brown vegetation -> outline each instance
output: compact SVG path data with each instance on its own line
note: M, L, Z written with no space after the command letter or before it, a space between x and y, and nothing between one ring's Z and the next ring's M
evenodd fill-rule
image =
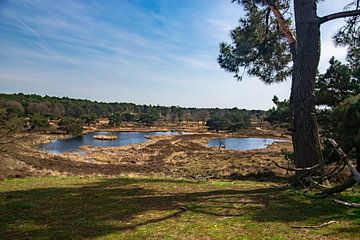
M207 147L207 141L212 138L232 136L245 137L282 137L281 133L269 131L245 131L237 134L225 134L199 133L171 136L160 136L152 137L147 143L120 147L109 147L105 148L85 146L80 149L86 154L80 155L75 153L53 154L40 151L35 147L39 144L60 136L48 135L26 135L22 143L10 147L5 155L1 156L0 171L0 177L16 177L32 175L121 175L162 176L196 178L230 178L239 179L252 177L261 178L284 178L287 171L277 168L272 161L285 165L286 163L281 153L282 149L291 150L291 142L275 143L265 149L246 151L236 151Z
M93 138L99 140L116 140L117 138L117 136L113 135L94 135Z

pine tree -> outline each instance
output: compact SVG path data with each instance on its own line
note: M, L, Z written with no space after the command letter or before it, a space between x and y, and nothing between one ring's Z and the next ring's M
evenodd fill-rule
M314 92L316 76L320 57L320 29L321 25L338 18L349 18L347 26L341 29L337 37L337 44L349 45L353 46L353 56L359 53L359 40L354 41L347 38L349 32L359 38L359 32L354 31L359 24L358 17L360 15L359 0L354 1L343 11L321 17L317 15L318 0L294 0L292 6L290 0L232 0L243 6L246 13L245 17L241 19L238 27L231 32L232 44L221 43L218 61L221 67L230 72L235 73L235 77L241 81L241 69L246 70L249 75L253 75L268 83L285 80L288 76L292 75L292 83L290 100L292 113L292 134L295 162L297 168L309 167L323 163L318 127L315 112L316 97ZM294 13L294 20L291 14L291 8Z

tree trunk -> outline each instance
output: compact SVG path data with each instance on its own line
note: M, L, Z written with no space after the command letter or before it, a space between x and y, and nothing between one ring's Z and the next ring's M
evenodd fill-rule
M293 132L292 136L295 159L295 167L298 168L310 167L318 164L322 165L322 158L321 147L318 130L318 126L315 113L315 103L316 101L314 91L315 79L320 57L320 26L316 12L316 0L294 0L297 42L294 52L293 80L291 90L291 105L293 116Z

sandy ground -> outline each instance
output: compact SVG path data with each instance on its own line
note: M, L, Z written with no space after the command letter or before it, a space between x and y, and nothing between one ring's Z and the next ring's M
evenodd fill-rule
M109 147L103 148L86 146L80 149L86 153L83 157L73 153L57 154L46 153L38 150L37 145L55 138L63 138L68 136L43 134L22 134L15 143L8 146L8 151L0 156L0 178L12 177L55 175L113 175L136 176L163 176L193 178L220 178L243 179L253 178L262 179L288 177L287 173L274 165L273 160L286 166L287 162L281 155L282 149L291 150L291 142L289 137L280 132L272 131L257 131L253 130L234 134L196 133L186 135L164 136L154 137L145 143L120 147ZM223 137L234 137L274 137L290 140L287 142L275 143L264 149L245 151L237 151L207 147L208 139ZM149 129L153 131L158 129Z

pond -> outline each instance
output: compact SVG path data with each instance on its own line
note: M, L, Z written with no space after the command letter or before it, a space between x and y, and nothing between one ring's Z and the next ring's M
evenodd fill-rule
M39 149L48 152L57 154L67 152L77 152L81 153L78 147L88 145L86 146L103 147L111 147L124 146L132 144L139 144L143 143L147 141L146 136L158 136L169 135L184 134L186 133L167 131L169 132L115 132L111 134L114 135L118 138L114 140L98 140L93 138L94 135L109 135L109 132L99 132L91 133L78 137L60 140L53 140L49 143L39 145Z
M269 145L276 142L286 142L286 140L275 139L267 138L219 138L217 139L213 139L208 141L208 146L212 147L216 147L228 149L233 150L248 150L261 149L265 148Z

